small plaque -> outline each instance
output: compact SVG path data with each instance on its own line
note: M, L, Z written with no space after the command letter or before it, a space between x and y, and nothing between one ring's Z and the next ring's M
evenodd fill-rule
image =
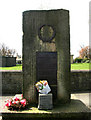
M52 98L52 94L51 93L49 94L39 94L38 108L38 109L43 110L49 110L53 108Z

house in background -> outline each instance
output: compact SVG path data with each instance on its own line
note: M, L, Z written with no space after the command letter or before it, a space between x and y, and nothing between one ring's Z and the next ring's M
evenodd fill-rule
M22 64L22 57L16 57L16 64Z
M0 67L9 67L16 66L16 57L10 57L0 56Z

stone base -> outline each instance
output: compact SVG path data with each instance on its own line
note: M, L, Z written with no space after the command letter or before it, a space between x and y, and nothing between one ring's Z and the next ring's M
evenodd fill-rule
M38 109L41 110L49 110L53 108L52 99L52 94L51 93L49 94L39 94L38 103Z
M5 119L6 120L29 120L27 119L36 120L34 119L39 120L37 119L42 120L48 120L46 119L53 120L91 120L90 117L91 119L91 110L84 104L80 101L78 100L70 100L72 101L68 104L60 104L60 103L55 105L52 110L38 110L38 108L34 106L30 107L29 108L28 110L20 111L10 111L6 109L3 109L3 111L1 111L3 118L3 120Z

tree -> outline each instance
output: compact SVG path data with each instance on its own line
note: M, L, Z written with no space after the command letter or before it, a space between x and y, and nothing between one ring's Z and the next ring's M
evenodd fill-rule
M85 58L89 59L90 58L90 54L91 48L88 46L83 47L85 46L81 47L81 50L79 52L79 58L85 59Z
M14 57L14 56L16 52L16 50L14 49L9 49L4 43L0 45L0 55L10 57Z

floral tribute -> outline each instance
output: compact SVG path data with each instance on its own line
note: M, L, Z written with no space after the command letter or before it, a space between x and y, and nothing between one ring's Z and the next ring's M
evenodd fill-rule
M26 100L26 99L23 98L23 95L21 95L21 97L14 96L16 97L12 98L10 99L12 100L6 100L5 103L5 107L7 107L9 111L10 110L20 110L25 109L28 103Z
M48 94L51 90L49 86L47 81L45 80L41 80L35 84L36 87L39 93L46 94Z

